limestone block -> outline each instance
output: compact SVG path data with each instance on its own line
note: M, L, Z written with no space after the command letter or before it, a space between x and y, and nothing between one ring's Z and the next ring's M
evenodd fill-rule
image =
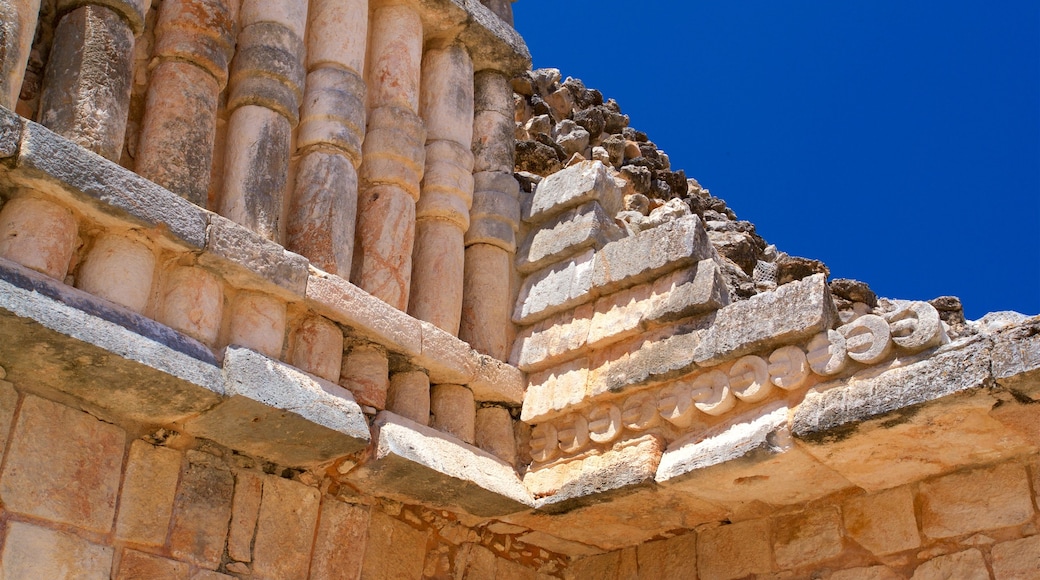
M263 495L258 518L254 548L253 572L261 577L280 578L298 578L307 576L315 530L319 513L320 491L302 484L275 476L265 476L263 486Z
M306 154L298 164L287 229L287 248L307 257L316 267L333 274L349 278L354 253L358 179L355 167L349 158L339 154L320 151L314 151Z
M211 346L216 345L223 312L223 291L221 280L208 271L197 267L184 266L175 268L166 275L159 317L159 321L174 329Z
M241 3L240 16L240 26L244 28L257 23L274 23L279 24L298 36L303 38L307 19L307 5L293 0L245 0Z
M713 250L698 216L688 216L622 239L607 245L597 254L593 277L593 286L604 293L615 289L634 285L681 267L695 264L700 261L711 257Z
M88 414L30 395L23 400L19 417L11 436L11 444L0 480L0 495L8 512L32 516L105 534L112 530L126 435L121 428L98 420ZM68 486L69 473L76 473L78 485Z
M847 347L844 336L836 330L828 330L815 336L807 345L807 360L812 371L818 375L825 376L836 375L845 369L850 360L847 355Z
M832 506L826 506L791 515L778 517L774 525L773 550L777 565L782 569L789 569L816 564L837 556L842 552L844 546L840 515L837 508Z
M468 384L476 378L480 355L472 350L468 344L449 333L425 321L420 321L422 332L422 354L413 360L415 364L428 370L432 382L436 384L444 383L461 384Z
M261 475L243 470L235 473L235 483L227 547L229 558L241 562L251 562L254 536L257 528L257 523L263 491L263 483L264 479Z
M241 288L262 288L266 290L273 284L280 290L287 291L294 298L303 295L306 291L308 272L308 262L303 256L297 255L233 222L220 216L210 214L207 236L206 251L201 257L201 263L214 270L220 271L229 282Z
M416 225L412 262L411 287L408 309L409 314L418 319L428 322L452 335L458 335L462 315L464 284L465 250L463 240L464 232L457 225L440 219L421 219Z
M344 342L342 329L324 317L312 316L304 320L294 331L294 343L291 358L291 365L331 382L339 382L343 358Z
M423 371L397 372L390 377L390 384L386 400L386 409L409 420L422 425L429 425L431 408L430 407L430 379Z
M974 341L917 362L883 372L820 385L810 391L794 413L791 430L810 454L854 483L870 491L891 488L963 466L991 462L1032 450L1028 442L989 415L995 400L973 390L989 381L989 358L985 343Z
M171 449L153 446L141 440L135 440L131 445L121 494L118 518L116 522L116 538L133 543L158 547L165 543L181 468L182 458L180 453Z
M922 545L915 514L913 493L908 487L901 487L869 495L855 497L845 501L842 506L845 528L851 539L878 556L883 556L917 548Z
M0 379L0 462L3 458L3 452L7 447L14 419L15 410L18 403L19 396L12 383L4 380ZM7 375L5 371L1 374Z
M84 262L77 271L76 286L85 291L116 303L138 313L143 312L150 298L156 260L153 250L139 237L105 234L96 239Z
M513 420L508 409L501 407L490 406L477 409L475 417L475 445L511 465L515 465L517 460L517 446L513 426Z
M348 474L347 478L360 489L376 491L381 495L453 511L467 513L483 517L494 517L521 511L531 506L534 502L511 466L488 453L463 444L450 436L387 412L382 412L376 418L373 425L377 439L373 456ZM370 531L369 550L373 548Z
M206 231L208 216L202 209L148 180L120 166L82 148L35 123L26 122L18 162L20 184L35 189L49 191L89 208L99 217L113 213L141 226L159 229L164 238L194 249L206 247Z
M825 277L820 274L799 281L783 285L774 291L757 295L719 310L714 323L702 334L701 339L694 351L694 359L699 365L710 366L741 355L806 339L831 327L836 317Z
M511 318L513 298L510 282L512 270L512 255L499 247L479 242L466 248L465 255L462 315L458 337L478 352L500 360L507 360L513 340L514 328Z
M465 8L472 20L460 35L460 40L469 48L474 59L474 69L480 71L487 69L505 72L507 78L530 69L530 54L523 40L515 29L501 18L482 4L476 3L466 3ZM463 3L453 0L454 5L459 6Z
M415 207L413 195L395 185L380 185L366 190L361 196L357 229L360 248L359 261L355 260L353 269L361 274L353 276L359 287L393 307L403 311L407 308L409 295L413 248L415 233ZM366 164L368 163L367 146L371 141L366 139Z
M589 396L598 396L610 392L617 392L625 388L680 377L696 367L692 357L701 334L681 325L645 333L627 342L621 343L604 352L601 360L612 361L605 364L594 364L594 370L590 371ZM727 387L719 381L719 387Z
M900 580L905 578L886 566L875 566L869 567L855 568L837 571L830 576L828 580Z
M21 143L25 122L22 117L10 110L0 107L0 159L6 160L18 155ZM8 40L3 36L9 28L1 28L0 33L0 45ZM10 27L16 23L4 20L3 27ZM0 87L0 98L4 98L3 87ZM5 61L0 61L0 67L5 66ZM4 70L0 69L0 76ZM1 76L0 83L4 82ZM34 3L37 0L29 0Z
M387 407L387 399L390 386L389 362L387 354L383 349L370 345L357 345L350 348L350 351L343 356L339 384L351 392L360 404L382 409Z
M996 335L994 339L992 352L994 376L998 383L1026 396L1034 400L1040 399L1040 333L1035 331L1040 325L1040 320L1033 318Z
M413 528L406 523L395 519L379 511L373 511L368 533L368 539L365 548L360 577L373 579L420 578L423 572L427 540L427 533Z
M363 75L364 70L368 28L368 0L351 0L347 2L336 0L322 0L311 3L309 10L309 24L307 52L308 69L312 70L325 65L347 68L359 75Z
M189 565L183 562L179 562L158 556L130 549L124 549L120 562L118 575L112 576L117 580L133 580L143 578L188 578Z
M592 320L595 310L595 304L584 304L571 311L552 316L522 330L516 338L510 359L511 363L528 372L539 371L558 363L585 354Z
M474 115L473 65L465 46L457 44L448 47L427 49L422 58L422 81L419 105L419 111L427 128L429 140L442 139L459 143L469 150L473 134L472 122Z
M697 556L697 537L695 533L687 533L669 539L643 543L636 547L639 580L651 580L667 578L681 578L684 574L688 575L697 568L696 560Z
M530 422L559 416L564 409L580 403L585 399L589 373L589 359L578 359L540 373L530 375L528 381L528 390L524 399L521 417L521 421Z
M937 557L922 564L915 570L911 580L942 580L952 578L956 578L960 580L988 580L990 576L982 553L974 548L960 552Z
M322 503L314 549L311 562L310 575L315 578L331 578L338 577L348 579L360 578L367 543L370 518L370 507L354 505L326 498Z
M105 6L87 4L63 15L54 33L56 41L51 50L44 77L39 117L42 124L81 146L114 161L118 161L122 152L132 86L134 33L119 13Z
M602 297L596 301L588 332L587 346L593 349L637 335L644 329L642 324L646 305L651 300L652 290L651 285L643 285L621 291Z
M697 549L697 569L699 578L728 579L740 578L752 574L765 574L772 571L772 551L770 541L770 521L763 519L742 522L705 530L698 534Z
M579 206L589 201L598 201L608 216L612 216L622 209L622 192L601 162L587 161L577 164L547 177L538 184L533 196L525 197L522 202L522 219L526 222L533 224L541 223L568 209Z
M286 322L286 305L276 298L264 294L254 293L244 293L237 296L231 305L230 319L229 344L243 347L255 350L271 358L279 359L282 355Z
M368 99L369 109L390 105L418 112L419 102L423 33L420 15L411 6L379 6L373 13L370 19L368 61L366 67L366 76L369 89Z
M432 387L430 393L430 427L454 436L466 443L473 445L475 440L475 427L476 407L472 391L462 385L440 384Z
M931 538L946 538L979 531L1022 524L1032 519L1034 514L1029 485L1025 469L1018 464L1002 464L997 466L956 473L922 483L919 490L921 509L921 528L924 534Z
M512 114L498 111L486 110L479 110L475 113L473 125L474 132L472 149L474 156L474 171L479 172L512 173L514 166L515 150L514 123ZM482 77L487 80L489 73L497 76L497 71L481 71L474 77L479 92Z
M0 30L0 51L4 55L0 62L0 106L13 110L17 105L35 32L40 5L39 0L5 0L0 6L1 21Z
M367 423L360 408L346 389L303 373L290 366L243 348L229 347L224 355L224 371L228 399L185 425L188 432L275 462L282 465L303 467L325 462L357 451L367 446L370 437Z
M173 519L168 542L171 555L179 560L188 561L205 568L214 569L220 564L225 545L231 512L234 482L231 472L196 464L189 464L182 476L174 505Z
M78 226L72 212L57 204L37 198L23 197L9 200L0 211L0 256L42 273L60 281L64 280L72 255L78 244Z
M788 408L776 405L769 413L764 409L758 417L752 420L722 427L671 444L663 456L655 478L658 483L676 488L704 500L723 504L761 502L776 505L791 505L813 500L852 486L848 481L810 456L793 443L786 427ZM806 486L805 481L813 481L813 486Z
M569 577L574 579L589 578L609 579L618 578L621 553L616 551L587 557L574 561L568 569Z
M520 291L512 317L513 321L519 324L528 325L550 316L594 299L592 280L596 253L590 249L566 261L532 274L526 279Z
M46 578L58 580L88 579L99 580L110 578L113 558L113 548L96 545L69 533L47 529L16 521L8 524L3 552L0 558L0 572L7 578Z
M510 405L522 405L526 383L526 378L523 372L515 367L485 355L480 355L475 378L466 385L473 393L476 400L480 402L495 403Z
M846 325L839 327L838 331L845 339L846 350L847 356L855 361L870 365L878 363L888 358L892 350L891 332L888 322L880 316L869 314L860 317Z
M522 273L529 273L572 256L590 247L598 250L608 243L623 238L623 233L597 201L590 201L563 214L530 232L518 249L516 261L517 269Z
M646 320L663 323L677 320L694 315L713 311L730 304L730 297L720 270L714 260L706 259L698 262L694 267L680 270L667 276L660 277L652 283L654 295L645 316Z
M1033 536L1025 538L1001 543L992 547L991 554L994 577L998 580L1026 579L1036 576L1040 569L1040 536Z

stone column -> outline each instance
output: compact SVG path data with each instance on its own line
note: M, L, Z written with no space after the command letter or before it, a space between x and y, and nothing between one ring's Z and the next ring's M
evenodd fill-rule
M475 440L475 429L476 405L473 393L467 387L460 385L442 384L432 387L430 395L431 426L440 431L453 435L464 442L473 445Z
M416 211L416 228L409 313L416 318L427 321L453 335L458 336L463 298L464 255L464 236L469 226L469 214L473 193L473 156L470 150L473 131L473 65L465 46L455 45L446 48L427 50L422 63L423 74L420 109L427 131L425 170Z
M58 0L57 6L60 19L54 33L54 42L44 76L39 116L41 124L85 148L117 162L122 154L131 93L133 72L133 52L135 37L143 31L145 14L150 3L146 0Z
M419 185L423 174L425 129L417 113L418 109L423 34L420 16L409 6L389 5L373 10L369 36L370 44L366 70L368 122L363 151L357 242L359 246L353 266L353 277L356 284L374 296L401 310L407 309L410 286L412 253L415 230L415 204L419 197Z
M396 373L390 376L390 383L386 401L386 409L394 413L423 425L430 425L431 395L429 377L422 371L408 371Z
M222 283L218 277L202 268L189 266L175 266L167 275L163 287L158 321L198 340L211 347L216 347L223 314L224 296Z
M357 169L361 161L366 116L365 101L364 64L367 40L368 0L312 0L308 40L308 73L297 143L298 164L287 226L287 248L307 257L316 267L349 279L354 250L358 187Z
M136 160L135 171L201 207L206 207L212 166L219 95L227 83L229 62L234 51L235 0L163 0L158 18L151 76Z
M517 458L516 442L512 418L507 408L496 406L486 406L477 410L475 417L475 444L480 448L498 457L510 465L515 465Z
M496 71L486 70L475 74L475 110L473 140L474 164L474 198L470 214L471 224L465 238L465 270L462 321L459 336L478 351L503 361L508 359L514 332L511 317L513 298L510 281L513 275L516 246L516 232L519 226L519 186L513 176L514 148L513 95L508 77Z
M40 8L40 0L0 0L0 105L14 111L17 104L37 24L38 15Z
M84 262L79 268L75 286L85 291L123 306L137 313L143 313L150 297L156 262L155 253L142 238L134 234L121 235L103 234L96 239Z
M229 338L229 343L254 350L272 359L281 359L286 323L286 305L275 297L253 292L245 292L237 295L231 303Z
M29 197L19 197L8 201L0 211L0 256L63 282L78 243L78 225L71 211L64 207L46 200Z
M224 171L224 186L219 206L219 213L270 240L278 241L290 160L292 128L297 124L304 80L304 36L308 4L306 0L243 0L240 19L241 31L238 36L238 45L230 76L230 92L227 108L231 112L228 126Z

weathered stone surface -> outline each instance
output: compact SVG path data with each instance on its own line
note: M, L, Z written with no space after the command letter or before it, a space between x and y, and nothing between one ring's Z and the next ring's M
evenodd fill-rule
M586 578L613 579L618 578L618 570L621 564L621 552L616 551L603 554L590 556L574 561L568 569L571 578L577 579Z
M179 562L158 556L130 549L124 549L120 563L118 574L113 577L117 580L132 580L148 578L157 579L187 579L189 572L189 565L183 562Z
M478 352L500 360L507 360L515 332L511 317L514 305L511 281L513 274L513 255L498 245L475 243L465 249L465 265L462 319L460 325L459 338L468 343Z
M361 573L361 578L377 580L407 579L415 579L422 577L427 536L425 532L413 528L404 522L394 519L379 511L373 511L369 527L367 543L365 547Z
M386 352L380 347L367 344L353 346L343 357L339 384L350 391L361 405L371 406L378 409L387 408L388 392L390 388L389 360Z
M697 537L695 533L687 533L677 537L640 544L636 547L638 567L639 580L651 580L669 578L680 578L684 575L689 575L697 569Z
M216 347L224 310L224 294L221 280L214 274L204 269L190 266L175 267L166 274L160 300L161 304L157 317L158 321L207 345Z
M523 199L521 208L523 221L536 224L540 223L563 211L583 204L589 201L598 201L609 217L614 215L622 208L622 191L611 177L602 162L583 162L553 174L542 181L536 189L534 195Z
M530 232L518 249L516 260L517 270L522 273L529 273L572 256L590 247L598 250L608 243L620 239L624 234L598 202L592 201L566 212L550 222Z
M486 355L480 355L475 378L466 386L473 391L475 399L480 402L499 403L511 405L517 405L523 402L526 381L523 373L515 367Z
M1001 332L994 337L992 352L994 377L998 383L1026 396L1035 401L1040 399L1040 319L1033 318Z
M772 292L757 295L719 310L713 324L703 334L694 352L694 358L698 365L710 366L745 354L810 338L815 334L829 329L837 319L825 277L821 275L815 275L807 279L785 285Z
M962 466L989 462L1027 452L1032 449L1027 441L988 415L995 400L975 391L989 380L989 358L985 343L974 341L964 346L940 352L930 358L883 372L814 388L796 410L792 422L792 431L809 453L854 483L870 491L890 488Z
M428 370L431 382L435 384L449 383L458 384L469 384L476 376L480 356L466 342L423 320L420 324L422 335L422 349L420 355L412 360L415 364Z
M609 344L637 335L643 330L643 319L647 304L652 299L652 288L648 283L621 291L600 298L595 301L586 344L590 349L597 349Z
M890 568L883 566L875 566L871 567L855 568L845 570L835 571L829 578L829 580L901 580L905 578Z
M98 420L88 414L33 396L27 396L22 404L20 414L11 436L12 442L0 480L0 493L7 511L72 525L100 533L109 533L113 524L126 435L121 428ZM68 486L68 474L77 474L77 486Z
M253 541L256 530L263 490L263 484L264 478L258 474L246 471L237 471L235 475L235 484L227 546L228 555L234 560L241 562L251 562Z
M511 466L486 452L467 446L451 437L388 412L379 413L373 424L377 433L377 442L372 457L346 476L358 487L382 495L401 498L454 511L461 511L485 517L514 513L532 505L532 499Z
M43 386L71 394L119 415L148 422L171 423L211 407L223 392L223 379L208 348L156 322L6 261L0 261L0 317L6 322L0 325L0 362L8 372L8 378L18 384Z
M699 578L712 579L731 579L740 578L753 574L764 574L772 571L772 563L770 539L770 524L768 520L761 519L742 522L705 530L698 535L697 550L697 569Z
M594 251L589 250L569 260L532 274L526 279L521 289L512 318L518 324L528 325L554 314L589 301L597 297L592 291L592 279L595 257Z
M9 159L18 155L24 124L22 117L13 112L15 102L0 103L0 159ZM6 69L10 62L6 57L0 65L0 99L6 98L5 83L8 79L8 74L14 72ZM26 8L34 14L38 13L38 6L32 7L36 0L30 0ZM21 23L5 20L4 27L17 26ZM7 43L7 30L0 32L1 42ZM16 101L20 87L14 87ZM21 75L22 69L18 69L17 74ZM28 55L28 49L26 49L24 57ZM28 36L32 35L31 30ZM13 57L12 53L7 53Z
M181 468L182 458L180 453L171 449L153 446L142 440L135 440L131 445L120 499L119 512L116 524L116 537L121 540L158 547L165 543Z
M262 289L269 283L288 291L294 297L305 296L308 279L308 262L306 258L288 251L277 244L265 239L228 219L211 214L207 232L206 253L202 254L200 262L215 270L222 272L227 280L238 287Z
M360 577L364 557L366 550L370 517L370 509L364 506L349 504L326 498L322 503L318 529L310 569L311 578L334 578L355 579Z
M488 406L477 409L475 423L475 445L511 465L515 465L517 458L517 446L512 416L507 408L494 406Z
M590 396L597 396L612 392L618 392L628 387L681 377L697 367L691 356L699 342L701 334L685 324L650 332L597 354L593 359L588 391Z
M293 331L291 362L297 368L331 382L340 381L343 358L344 339L342 330L332 322L322 317L311 316L302 321Z
M182 476L174 505L173 520L168 543L171 554L179 560L186 560L205 568L214 569L220 564L224 549L231 515L234 480L230 472L198 464L189 464Z
M280 578L298 578L307 576L315 529L318 520L320 494L318 490L293 481L274 476L263 477L263 496L260 508L254 546L253 572L261 577Z
M44 578L58 580L100 580L110 578L113 554L112 548L96 545L71 534L42 528L27 523L11 522L8 527L0 565L0 570L5 578Z
M15 410L18 403L19 396L12 383L4 380L0 379L0 461L2 461L11 433L11 427L13 426ZM2 374L6 375L6 371Z
M289 366L246 349L229 347L224 356L227 395L232 397L185 425L189 432L284 465L303 466L319 463L358 451L369 444L369 429L360 408L348 391L339 386L303 373Z
M758 501L775 505L790 505L812 500L851 486L846 479L820 463L794 444L787 429L787 407L779 406L770 412L763 408L758 418L698 435L687 442L681 440L672 444L664 454L655 479L663 485L674 486L694 496L725 505L730 502L747 503ZM813 486L804 485L812 480Z
M422 425L429 425L430 411L430 379L423 371L408 371L393 374L390 378L390 383L386 398L385 408L391 412Z
M0 256L60 281L64 281L73 254L78 244L78 225L71 211L65 207L47 200L31 197L22 197L9 200L0 211Z
M104 298L138 313L142 313L147 305L152 293L152 284L156 263L156 258L151 248L138 236L103 235L96 239L83 264L79 267L76 278L76 286L89 293Z
M851 539L878 556L883 556L917 548L922 545L915 514L913 492L907 487L900 487L874 494L854 497L844 502L842 508L845 528Z
M602 553L601 549L585 544L560 538L541 531L534 531L522 535L518 538L528 544L542 547L553 552L578 558L591 555Z
M713 249L698 216L693 215L672 221L655 228L627 237L606 245L596 255L592 279L592 284L601 294L643 282L680 267L692 265L712 257Z
M27 0L29 1L6 2L3 8L3 23L0 32L0 42L4 56L0 61L0 105L13 110L18 103L35 31L40 4L39 0Z
M80 204L85 203L96 213L131 218L135 223L169 232L173 238L193 248L201 249L206 246L207 213L199 207L140 176L80 147L37 124L26 121L17 166L19 171L11 173L12 179L24 185L59 195Z
M282 359L286 330L287 308L284 302L273 296L263 293L247 292L238 294L230 305L228 339L230 345L252 349L266 356L276 359Z
M805 511L801 513L778 517L774 524L773 550L777 565L783 569L789 569L816 564L841 554L844 546L840 515L836 507L828 506Z
M943 580L955 578L959 580L988 580L990 576L982 553L976 549L971 549L960 552L937 557L922 564L915 570L911 580Z
M585 397L589 374L588 370L589 364L588 359L578 359L563 365L529 377L528 390L522 407L521 420L527 422L551 418L560 415L562 411L583 401Z
M991 553L993 572L996 580L1026 580L1037 576L1040 572L1040 536L1033 536L1025 538L1001 543L992 547Z
M539 371L584 354L595 308L595 304L585 304L570 311L548 318L525 329L517 335L510 358L510 363L527 372Z
M690 316L716 310L730 304L730 296L717 264L712 260L701 260L695 266L658 279L653 282L653 297L644 318L656 322L669 322Z
M430 426L438 430L449 434L472 446L475 439L475 425L476 407L472 391L462 385L440 384L431 388L430 405L431 417Z
M931 538L947 538L978 531L1012 526L1022 524L1033 518L1035 512L1032 504L1029 483L1023 466L1011 463L1006 463L991 467L978 468L945 476L921 484L919 490L921 521L921 528L924 534Z
M312 151L305 155L297 167L295 179L295 192L291 201L286 246L305 256L318 268L330 273L349 278L354 253L358 179L354 164L344 155L319 151Z

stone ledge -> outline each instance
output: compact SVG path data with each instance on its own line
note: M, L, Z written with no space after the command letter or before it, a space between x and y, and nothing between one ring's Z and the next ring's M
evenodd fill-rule
M359 406L347 390L248 349L232 346L226 350L224 361L227 400L184 424L187 432L283 465L298 467L315 465L358 452L368 445L370 438L367 422Z
M482 517L495 517L519 512L533 507L534 501L512 467L494 456L468 445L448 435L384 411L374 420L374 447L360 465L346 475L346 479L366 492L381 496L417 502L449 511L460 511Z
M290 252L278 244L263 238L244 227L219 215L206 212L208 216L206 251L200 257L200 263L222 273L232 285L244 289L270 290L271 283L283 290L282 295L290 300L305 296L308 280L309 261L303 256Z
M1034 401L1040 401L1040 317L1033 317L992 337L993 343L992 353L993 363L993 375L997 382L1018 394Z

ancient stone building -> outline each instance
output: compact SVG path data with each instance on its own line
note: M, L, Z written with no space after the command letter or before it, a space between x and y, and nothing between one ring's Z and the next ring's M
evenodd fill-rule
M783 254L671 162L610 100L553 70L535 70L502 0L0 0L0 578L515 579L957 578L1002 580L1040 578L1040 319L1005 313L965 322L955 298L921 302L878 299L863 282L828 280L824 264Z

